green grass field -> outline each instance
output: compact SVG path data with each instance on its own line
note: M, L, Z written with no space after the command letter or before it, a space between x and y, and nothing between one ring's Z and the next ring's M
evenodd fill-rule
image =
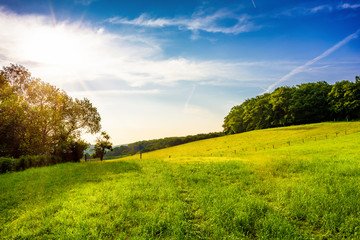
M144 154L140 160L138 155L126 158L101 162L70 163L0 175L0 239L225 239L360 239L360 122L325 123L261 130L195 142Z

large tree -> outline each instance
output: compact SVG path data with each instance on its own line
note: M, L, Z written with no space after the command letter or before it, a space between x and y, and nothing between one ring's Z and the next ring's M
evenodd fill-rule
M101 118L97 110L86 98L82 100L72 98L63 91L39 79L33 78L28 70L22 66L13 64L0 70L0 156L7 156L18 157L23 155L53 154L63 157L67 156L74 151L78 151L83 148L85 143L80 138L82 132L94 133L99 132L101 128L100 123Z

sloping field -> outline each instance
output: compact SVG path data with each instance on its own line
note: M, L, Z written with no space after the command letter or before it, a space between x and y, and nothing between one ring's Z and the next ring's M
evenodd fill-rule
M142 159L150 159L154 158L158 159L175 158L179 160L199 161L199 157L205 157L210 159L213 157L217 161L221 158L229 159L229 157L238 159L243 156L245 161L249 156L249 154L254 155L262 154L264 151L272 155L277 153L276 149L286 149L290 146L298 146L302 145L306 148L314 144L318 141L330 140L339 137L360 131L360 122L343 122L341 123L323 123L277 128L253 131L228 136L209 139L190 143L144 154L142 154ZM134 155L130 159L139 159L139 155Z
M263 130L195 142L149 153L134 156L116 161L64 164L2 175L0 177L0 239L7 239L175 239L360 239L360 122L343 123L324 123Z

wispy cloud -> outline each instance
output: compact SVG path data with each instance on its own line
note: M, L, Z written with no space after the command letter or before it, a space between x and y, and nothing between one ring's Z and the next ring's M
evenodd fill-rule
M326 11L331 12L333 9L334 8L330 5L319 5L321 6L317 6L310 9L309 10L310 13L315 13L323 11Z
M283 11L281 15L292 16L296 16L311 15L321 13L328 13L333 11L333 6L326 4L327 5L322 5L311 7L296 7Z
M354 4L344 3L339 5L338 4L338 9L355 9L360 8L360 4Z
M149 84L171 85L181 81L186 81L206 83L219 83L229 81L247 81L252 78L249 68L262 63L233 62L213 60L203 61L177 57L164 59L161 45L155 40L147 36L126 34L108 32L106 29L92 26L93 25L74 22L57 22L55 25L50 17L35 15L19 15L2 9L0 11L0 54L0 67L13 63L24 64L36 76L61 87L64 82L97 81L104 79L116 79L122 82L126 82L129 86L140 87ZM150 23L158 26L160 23ZM194 29L200 29L194 24Z
M96 1L99 1L97 0L75 0L75 4L79 4L82 5L87 6L91 4Z
M255 9L256 7L254 0L252 0L252 2Z
M249 20L249 16L245 15L239 16L230 11L223 9L207 15L202 12L197 12L193 14L190 18L181 17L171 18L151 18L146 14L142 14L137 18L129 20L130 19L119 17L115 17L107 20L111 23L116 24L122 24L146 27L160 28L161 27L177 27L181 30L189 30L195 32L199 31L203 31L213 33L233 34L237 35L238 34L255 30L260 28L260 26L255 26L255 24ZM220 22L226 19L230 19L235 22L231 25L225 26Z
M193 87L190 93L186 102L185 103L184 107L184 111L187 111L188 107L189 109L189 104L194 93L196 88L196 85L193 85Z
M360 4L340 3L342 4L335 5L325 4L317 6L309 7L304 7L304 6L288 9L282 12L282 15L292 16L305 15L310 15L322 13L328 13L336 11L341 11L346 9L350 9L355 10L359 8L360 8Z
M360 33L360 29L357 30L357 31L351 34L330 48L328 49L320 55L302 65L297 67L287 74L281 78L276 82L272 84L267 88L265 92L270 92L270 91L281 83L288 80L288 79L297 74L303 72L305 72L309 66L310 66L316 62L326 57L338 49L352 40L358 37Z

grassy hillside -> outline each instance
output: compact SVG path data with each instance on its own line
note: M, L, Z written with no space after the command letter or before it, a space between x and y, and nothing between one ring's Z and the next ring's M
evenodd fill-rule
M176 239L324 239L360 238L360 122L326 123L262 130L200 141L144 154L139 161L139 155L115 161L84 163L71 163L7 174L0 176L0 238L9 239L135 239L153 239L157 238Z
M304 125L295 126L280 128L273 128L262 130L252 131L244 133L209 139L173 147L143 154L142 157L145 159L158 158L156 159L174 158L181 161L185 160L194 161L203 160L201 156L211 160L213 156L216 161L220 158L228 159L233 158L238 159L242 157L248 158L249 154L258 156L263 153L276 154L278 152L272 150L287 148L290 146L295 146L304 145L306 148L318 141L328 140L360 131L360 122L342 122L340 123L324 123ZM133 159L138 159L139 155L131 157Z

